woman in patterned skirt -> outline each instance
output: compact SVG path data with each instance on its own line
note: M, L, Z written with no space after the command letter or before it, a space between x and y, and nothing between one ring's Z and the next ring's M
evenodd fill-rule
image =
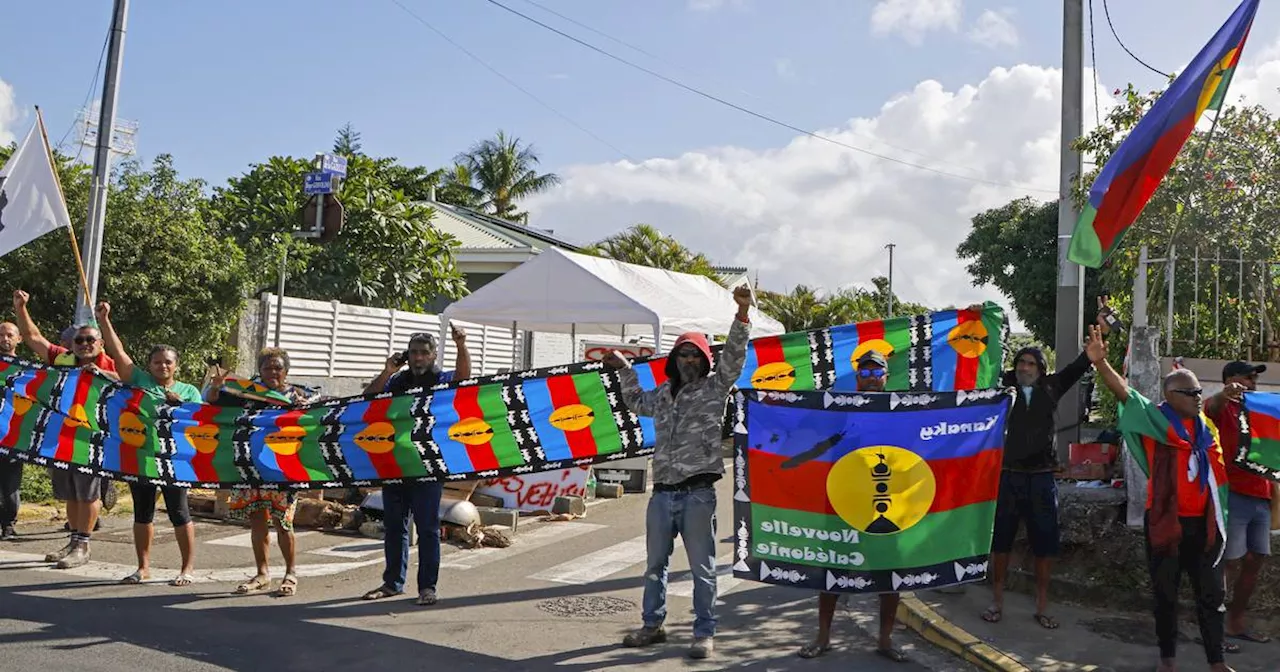
M251 541L257 569L256 576L236 587L235 594L247 594L268 589L271 585L268 560L270 542L269 525L273 522L277 532L278 542L286 564L285 574L277 593L280 597L296 595L298 584L296 572L296 548L293 524L297 496L295 492L252 488L234 490L229 501L229 518L235 520L248 520L251 528ZM257 365L258 374L252 381L272 391L283 395L294 405L310 403L319 399L319 395L307 388L290 384L286 381L290 363L288 352L278 348L266 348L260 352ZM228 393L222 389L228 372L220 370L207 390L208 402L223 405L257 405L263 403Z

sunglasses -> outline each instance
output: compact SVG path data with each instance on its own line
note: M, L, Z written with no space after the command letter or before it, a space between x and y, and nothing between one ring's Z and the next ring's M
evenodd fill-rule
M868 368L866 369L858 369L858 378L878 378L882 377L886 374L886 370L883 368Z
M701 357L702 354L699 350L690 348L691 349L682 349L676 352L675 356L679 358L694 358Z
M1203 392L1202 388L1191 388L1187 389L1175 389L1170 391L1192 398L1198 398L1202 396Z
M89 345L95 343L98 339L92 336L80 336L73 339L73 343L80 345Z

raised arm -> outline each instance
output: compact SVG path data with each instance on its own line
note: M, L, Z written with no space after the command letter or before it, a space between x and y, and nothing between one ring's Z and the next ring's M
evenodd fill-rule
M1090 324L1088 340L1086 342L1085 352L1095 367L1103 383L1113 394L1121 404L1129 400L1129 386L1127 382L1110 364L1107 359L1107 347L1099 326Z
M98 321L104 348L109 357L115 361L119 379L127 383L133 380L135 364L126 352L122 342L110 321L110 305L106 302L100 302L95 310L95 316Z
M456 349L454 380L464 380L469 379L472 375L470 354L466 341L466 332L462 328L455 325L451 325L452 336Z
M746 357L746 351L750 333L749 311L752 300L750 288L745 284L735 289L733 294L737 307L735 318L720 354L715 371L716 385L726 392L736 384L742 372Z
M630 411L638 416L652 417L656 413L658 389L646 391L640 387L637 375L629 362L615 351L607 354L603 361L607 369L617 371L620 379L623 402Z
M16 322L22 339L33 352L43 361L48 361L50 343L41 333L30 317L27 307L30 295L22 290L15 290L13 296L13 302Z

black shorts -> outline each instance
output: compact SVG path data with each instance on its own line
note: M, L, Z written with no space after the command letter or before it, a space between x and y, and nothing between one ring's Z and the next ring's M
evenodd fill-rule
M1002 471L993 530L992 553L1010 553L1021 521L1026 521L1028 539L1034 557L1056 557L1060 550L1060 538L1056 481L1052 472L1029 473L1022 472Z
M54 497L60 501L94 502L100 499L101 495L102 479L97 476L84 474L74 469L65 469L50 467L49 471Z
M178 487L130 484L130 490L133 501L135 524L152 524L155 518L157 497L156 493L157 487L163 496L169 520L175 528L191 523L187 489Z

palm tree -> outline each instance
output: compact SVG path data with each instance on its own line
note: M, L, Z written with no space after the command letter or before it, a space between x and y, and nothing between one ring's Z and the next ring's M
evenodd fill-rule
M710 261L702 253L695 253L675 239L648 224L640 223L628 229L583 248L582 252L619 261L679 272L706 276L719 281L719 277Z
M829 326L826 302L815 289L799 284L788 294L766 291L758 292L761 311L780 321L788 332L802 331L821 327Z
M543 192L560 183L560 177L552 173L538 174L536 169L541 160L531 145L522 145L520 138L510 137L500 130L495 138L483 140L455 158L455 163L466 171L454 170L455 176L467 178L466 186L471 188L479 197L481 210L500 218L527 223L528 213L517 211L516 203L530 196Z

